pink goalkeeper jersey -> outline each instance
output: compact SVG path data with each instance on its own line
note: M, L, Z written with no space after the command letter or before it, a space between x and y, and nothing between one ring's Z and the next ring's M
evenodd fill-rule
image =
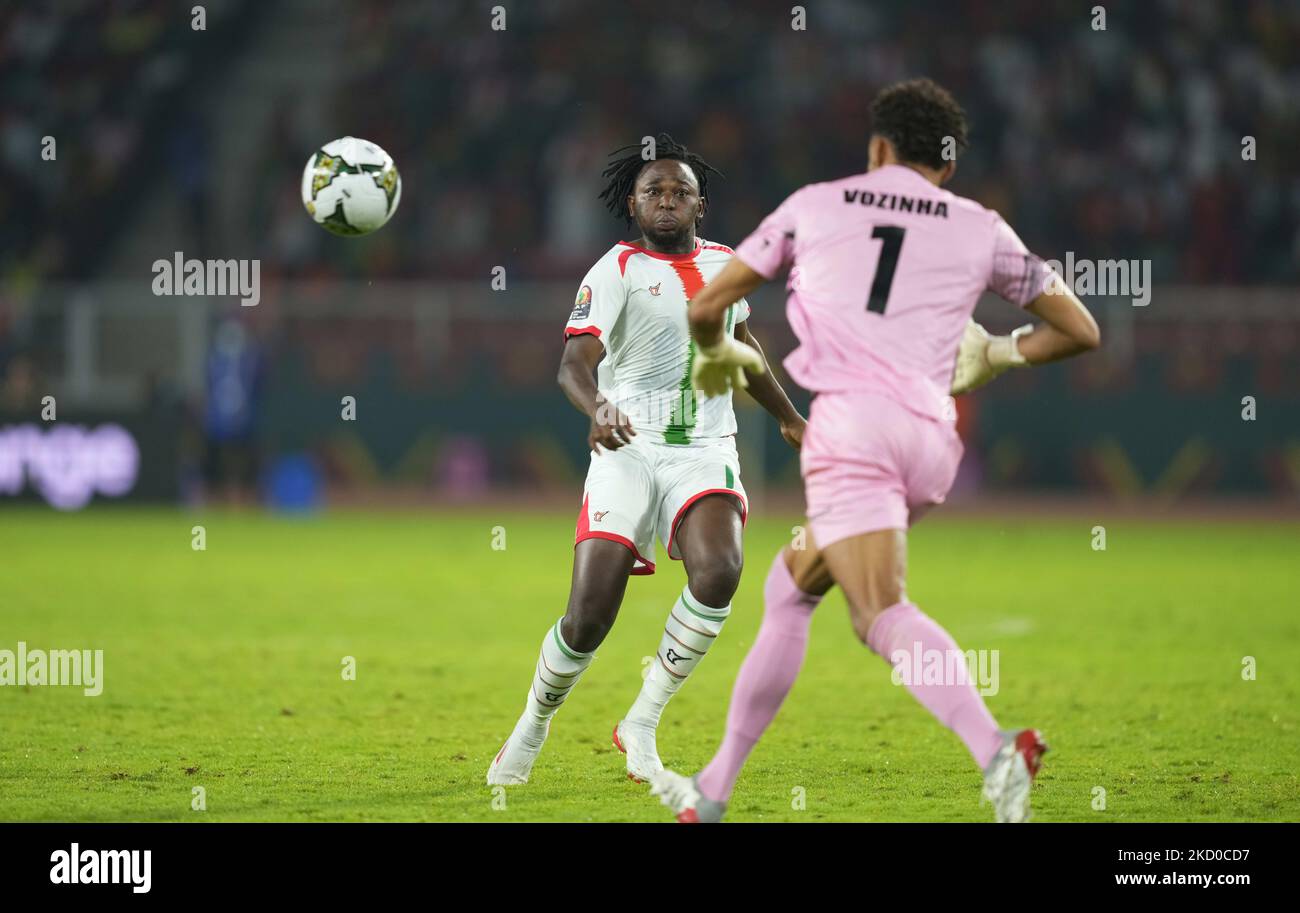
M790 195L736 250L735 256L768 279L789 266L787 317L801 345L783 362L793 379L812 392L870 391L882 393L924 417L951 420L954 413L949 392L959 340L981 294L987 289L1018 305L1025 306L1046 288L1052 274L997 213L934 185L909 167L891 165L836 181L807 185Z

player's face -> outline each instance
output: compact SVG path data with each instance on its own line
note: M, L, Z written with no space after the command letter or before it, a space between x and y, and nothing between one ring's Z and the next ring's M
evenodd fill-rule
M690 167L680 161L670 160L658 160L643 168L636 182L633 195L628 198L629 208L643 236L657 247L669 249L693 244L693 231L704 210L697 180Z

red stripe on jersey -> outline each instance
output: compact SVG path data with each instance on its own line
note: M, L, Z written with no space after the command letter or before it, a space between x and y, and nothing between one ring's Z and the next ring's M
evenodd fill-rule
M620 275L624 275L627 260L633 255L639 251L635 249L630 249L620 253L618 263L620 271Z
M630 249L620 254L620 262L632 253L643 253L653 258L673 262L687 260L693 260L703 247L701 240L697 238L694 250L683 254L674 254L652 251L630 242L622 241L617 243Z
M685 260L681 261L675 261L671 264L681 280L688 303L696 294L704 288L705 281L697 266L693 260Z
M720 250L728 253L734 255L734 250L727 246L719 244L705 244L702 249Z
M564 332L565 340L573 336L588 334L599 338L601 335L601 331L598 327L592 326L578 328L572 327L566 327Z

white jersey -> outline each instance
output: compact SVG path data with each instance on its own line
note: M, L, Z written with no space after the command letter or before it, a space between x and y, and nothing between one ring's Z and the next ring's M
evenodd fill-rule
M637 433L670 444L683 444L735 435L736 425L730 393L710 398L696 394L690 378L695 352L687 321L688 302L733 258L732 248L698 239L693 253L663 254L621 241L595 263L584 279L565 330L565 337L590 333L601 340L606 353L597 370L598 387L605 398L626 414ZM736 324L749 318L750 307L744 298L726 310L724 331L731 335Z

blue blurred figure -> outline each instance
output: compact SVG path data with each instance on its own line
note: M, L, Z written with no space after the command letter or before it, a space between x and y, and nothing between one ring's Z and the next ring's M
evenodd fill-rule
M240 504L252 500L258 476L260 456L257 438L258 415L264 374L261 352L241 324L228 319L218 327L207 364L207 393L204 422L206 440L204 474L210 496L222 492L226 500Z

